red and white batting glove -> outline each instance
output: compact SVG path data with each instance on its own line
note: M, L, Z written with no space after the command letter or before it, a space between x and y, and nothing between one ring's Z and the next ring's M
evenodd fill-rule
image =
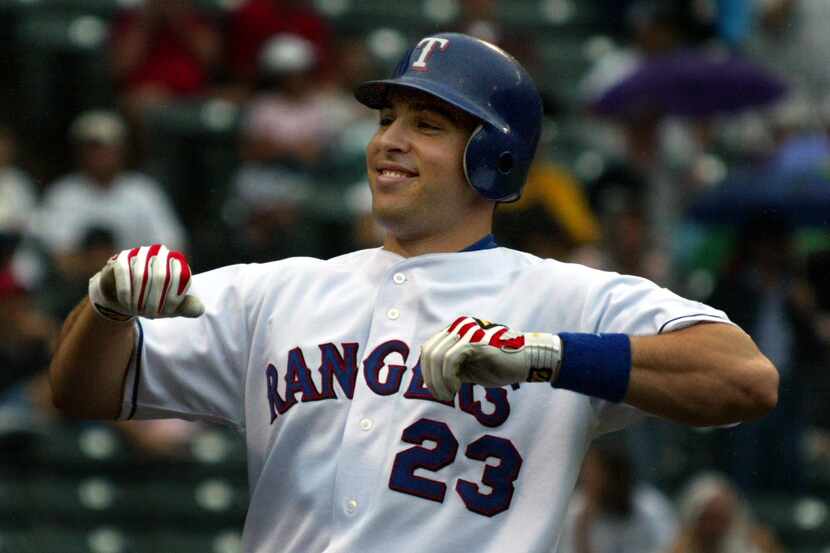
M432 336L422 347L421 358L421 369L425 384L436 398L445 401L451 401L464 381L489 387L497 387L522 382L549 382L555 380L561 361L562 344L558 335L544 333L521 333L512 331L505 326L467 316L461 316L445 329Z
M172 251L160 244L125 250L112 257L103 268L90 279L88 288L90 301L98 314L109 320L124 322L139 316L148 318L183 317L199 317L204 311L204 306L196 296L187 294L191 281L191 268L182 252Z

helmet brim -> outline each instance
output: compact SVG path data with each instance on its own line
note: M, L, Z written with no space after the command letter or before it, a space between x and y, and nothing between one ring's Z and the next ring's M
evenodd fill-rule
M506 133L510 130L508 125L493 113L472 103L452 89L441 85L433 81L421 80L415 77L406 76L398 78L368 81L358 86L354 91L355 98L364 105L373 109L381 109L389 106L388 97L390 87L397 87L417 90L438 98L459 109L493 126Z

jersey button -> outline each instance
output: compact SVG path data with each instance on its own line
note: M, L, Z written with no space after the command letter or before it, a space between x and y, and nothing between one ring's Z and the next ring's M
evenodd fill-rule
M360 428L364 431L369 431L373 428L374 424L372 419L368 418L363 418L359 423Z
M398 309L394 308L390 308L387 312L387 317L392 320L397 320L400 316L400 312Z
M347 514L352 514L357 510L358 506L358 502L354 499L347 499L344 506L344 509Z
M393 275L393 279L394 283L399 284L403 284L406 280L406 276L402 273L396 273Z

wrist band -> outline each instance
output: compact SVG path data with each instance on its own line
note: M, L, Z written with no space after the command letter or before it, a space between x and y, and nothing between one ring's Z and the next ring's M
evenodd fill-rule
M562 343L562 360L558 375L552 386L565 389L614 402L621 402L627 391L631 368L631 349L629 336L623 334L559 333Z

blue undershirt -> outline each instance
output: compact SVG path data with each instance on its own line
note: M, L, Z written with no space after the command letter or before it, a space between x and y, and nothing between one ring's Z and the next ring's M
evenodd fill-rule
M490 249L498 247L494 235L491 233L467 247L461 250L461 252L467 252Z

